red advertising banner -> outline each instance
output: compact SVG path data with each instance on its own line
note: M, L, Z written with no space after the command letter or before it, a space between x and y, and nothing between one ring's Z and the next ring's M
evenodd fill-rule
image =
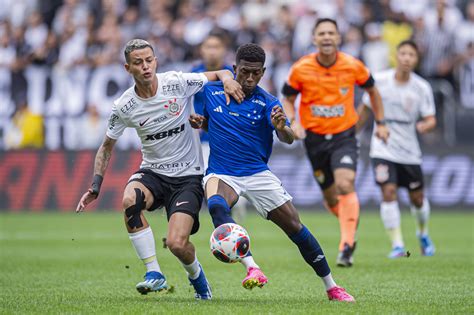
M38 212L56 210L65 212L74 210L80 197L90 185L94 165L95 151L12 151L8 152L0 152L0 211L9 211L13 212L26 211ZM425 176L425 190L433 207L449 209L455 208L474 209L474 157L464 151L452 151L448 152L431 152L424 155L423 169ZM293 197L296 206L306 208L321 207L322 195L313 177L311 168L302 150L277 147L271 159L270 166L272 171L281 179L284 186ZM100 198L91 205L90 210L101 209L111 209L121 212L121 200L124 187L131 174L138 169L141 161L141 153L137 151L122 151L116 150L113 154L102 186ZM356 186L362 206L376 206L380 200L380 190L374 183L372 169L367 159L362 159L359 163ZM407 204L408 200L407 195L404 191L400 191L401 204Z

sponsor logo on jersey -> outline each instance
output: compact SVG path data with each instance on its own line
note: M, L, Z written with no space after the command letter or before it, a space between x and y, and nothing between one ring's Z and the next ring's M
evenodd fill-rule
M164 116L161 116L153 120L152 122L155 123L157 122L158 123L163 121L167 119L169 117L166 115L162 115Z
M112 114L109 119L108 123L109 127L108 126L109 130L113 130L115 126L115 124L119 118L119 116L115 114Z
M323 184L325 180L325 176L323 172L323 171L318 169L314 172L314 176L318 182L322 184L322 182Z
M349 155L345 155L341 158L340 163L345 164L354 164L353 160L352 159Z
M262 106L266 106L266 104L262 101L258 99L254 99L253 101L252 99L252 103L255 103Z
M223 113L222 107L220 106L217 107L213 109L215 110L213 110L214 112Z
M228 111L230 112L228 113L233 116L237 117L241 116L237 113Z
M202 87L203 85L203 81L201 80L188 80L186 81L188 86L195 86Z
M124 106L120 108L120 111L125 114L131 111L136 108L138 104L134 98L131 98Z
M145 141L152 140L158 140L166 138L176 134L178 134L184 131L185 127L185 123L180 126L166 131L155 133L157 134L146 135Z
M172 163L161 163L163 164L152 163L150 166L151 168L163 170L169 170L171 169L178 170L180 169L189 167L191 164L191 162L176 162Z
M169 103L164 106L167 110L168 108L169 113L174 116L178 116L180 113L182 109L181 104L177 103L176 98L172 100L170 100L167 102Z
M210 94L214 96L217 95L223 95L226 93L223 91L214 91Z
M338 90L340 90L340 94L343 96L344 96L348 93L349 89L349 87L342 87Z
M311 110L313 116L329 118L334 117L339 117L344 116L345 110L344 105L340 104L340 105L331 106L327 105L312 105L310 106Z
M162 86L162 90L163 94L168 95L173 94L179 91L181 91L181 87L179 83L175 83L177 84L170 84L164 85Z
M139 126L141 127L145 125L146 123L150 118L150 117L146 118L145 120L141 121L139 121Z

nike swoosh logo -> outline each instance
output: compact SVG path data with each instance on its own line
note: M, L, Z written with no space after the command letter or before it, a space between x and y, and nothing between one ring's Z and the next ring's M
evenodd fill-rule
M139 122L139 126L141 127L148 121L150 117L147 118L147 119L141 122Z
M184 201L182 202L176 202L176 206L179 206L183 204L190 203L188 201Z

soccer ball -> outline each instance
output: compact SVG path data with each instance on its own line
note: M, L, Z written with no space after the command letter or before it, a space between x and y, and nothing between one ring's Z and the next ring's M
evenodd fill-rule
M250 247L250 239L248 233L242 226L232 223L228 223L218 226L211 235L210 244L212 254L219 260L226 263L235 263L245 257L249 251Z

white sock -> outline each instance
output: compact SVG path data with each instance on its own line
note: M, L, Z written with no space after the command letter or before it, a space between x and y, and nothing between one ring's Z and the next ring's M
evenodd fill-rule
M399 247L404 247L404 244L401 229L401 222L400 211L398 201L393 201L387 202L383 201L380 206L380 212L382 221L392 243L392 248Z
M430 205L428 200L425 196L422 206L419 208L417 207L412 204L410 208L412 213L415 217L417 221L418 227L417 234L422 236L428 234L428 222L430 214Z
M187 265L183 263L184 264L182 264L187 273L189 278L193 280L198 278L200 271L201 270L200 265L196 257L195 258L195 259L191 264Z
M156 257L155 242L153 233L150 226L146 229L133 233L129 233L129 237L135 249L138 256L143 262L146 266L147 272L152 271L156 271L162 273Z
M320 278L322 279L326 289L326 291L329 290L334 287L337 286L333 278L331 273L330 273L326 276Z
M247 270L251 268L256 268L260 269L260 268L256 263L253 258L253 256L248 256L241 259L241 263L244 265Z

